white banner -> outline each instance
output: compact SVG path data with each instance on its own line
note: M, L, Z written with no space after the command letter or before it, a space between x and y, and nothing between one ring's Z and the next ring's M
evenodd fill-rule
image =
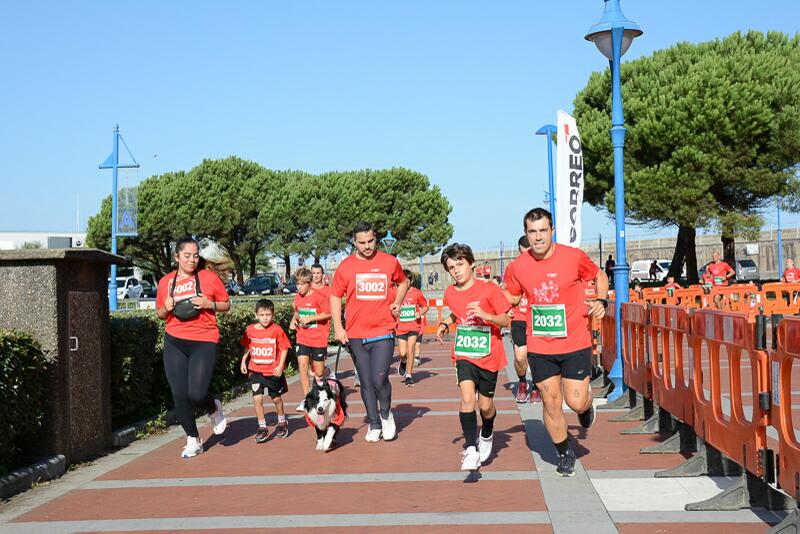
M582 148L580 138L574 117L559 109L557 124L558 129L557 146L556 207L555 221L556 239L557 243L579 248L581 239L581 211L583 200L584 182Z

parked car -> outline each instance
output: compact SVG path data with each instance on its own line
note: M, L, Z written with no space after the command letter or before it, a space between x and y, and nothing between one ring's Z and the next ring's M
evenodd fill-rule
M143 289L140 298L156 298L156 289L150 282L146 280L142 280L141 283Z
M276 295L281 293L280 286L276 282L274 277L265 275L260 275L249 278L244 284L239 292L239 295Z
M652 259L650 260L637 260L632 263L630 274L630 279L633 280L637 279L641 281L645 281L650 279L650 267L653 261ZM671 260L661 259L656 260L657 265L656 280L659 281L663 281L666 277L671 265Z
M282 292L284 294L293 294L297 293L297 287L296 282L294 280L287 282L284 286Z
M116 281L117 283L117 300L126 299L133 299L140 298L144 289L140 281L134 277L117 277Z
M238 295L241 290L241 286L237 283L235 279L231 279L224 284L227 292L230 295Z
M745 259L737 260L735 269L736 273L735 281L742 282L758 281L760 278L760 274L757 266L753 259L746 258ZM702 279L702 276L706 269L712 262L707 262L703 267L698 270L698 277Z

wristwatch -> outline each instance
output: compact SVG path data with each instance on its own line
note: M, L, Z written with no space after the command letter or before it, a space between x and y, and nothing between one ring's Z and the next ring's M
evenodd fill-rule
M595 300L602 302L603 306L607 309L608 305L608 299L604 298L596 298Z

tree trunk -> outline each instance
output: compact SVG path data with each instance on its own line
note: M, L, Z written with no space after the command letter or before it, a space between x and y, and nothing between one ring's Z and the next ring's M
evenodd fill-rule
M287 251L287 253L284 253L283 260L284 258L285 266L285 279L288 280L291 278L291 272L290 255Z
M238 254L233 253L229 253L232 260L234 264L235 269L237 282L240 286L244 284L243 272L243 268L241 258Z
M696 249L696 229L693 227L687 227L686 242L686 262L687 280L689 284L695 284L699 283Z
M721 238L723 249L723 260L729 265L735 268L735 239L732 234L727 236L724 232Z
M675 247L669 271L667 275L675 278L675 280L680 280L683 266L686 260L686 238L688 227L683 226L679 226L678 236L676 237Z
M257 269L257 262L258 250L251 249L248 253L250 263L249 270L249 276L252 277L256 275Z

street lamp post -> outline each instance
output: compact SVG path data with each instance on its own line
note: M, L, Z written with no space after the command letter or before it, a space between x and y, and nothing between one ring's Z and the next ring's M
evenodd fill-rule
M625 241L624 173L623 164L625 133L620 78L620 66L621 58L629 48L633 39L643 34L639 26L625 17L620 7L620 0L604 0L604 11L600 21L591 27L585 36L586 40L594 42L598 49L610 62L612 85L612 126L610 131L614 155L614 176L616 239L616 250L617 260L614 269L616 333L616 358L609 375L615 389L609 394L609 402L622 395L624 386L623 380L621 310L622 303L628 301L629 267L626 260Z
M381 244L386 248L387 253L391 254L394 245L396 244L397 240L392 234L391 230L389 230L386 236L380 240Z
M543 135L547 137L548 159L549 198L550 212L554 222L555 220L555 196L554 179L553 166L552 143L552 137L557 131L557 126L550 124L546 124L536 131L536 135ZM553 237L555 240L555 233Z

